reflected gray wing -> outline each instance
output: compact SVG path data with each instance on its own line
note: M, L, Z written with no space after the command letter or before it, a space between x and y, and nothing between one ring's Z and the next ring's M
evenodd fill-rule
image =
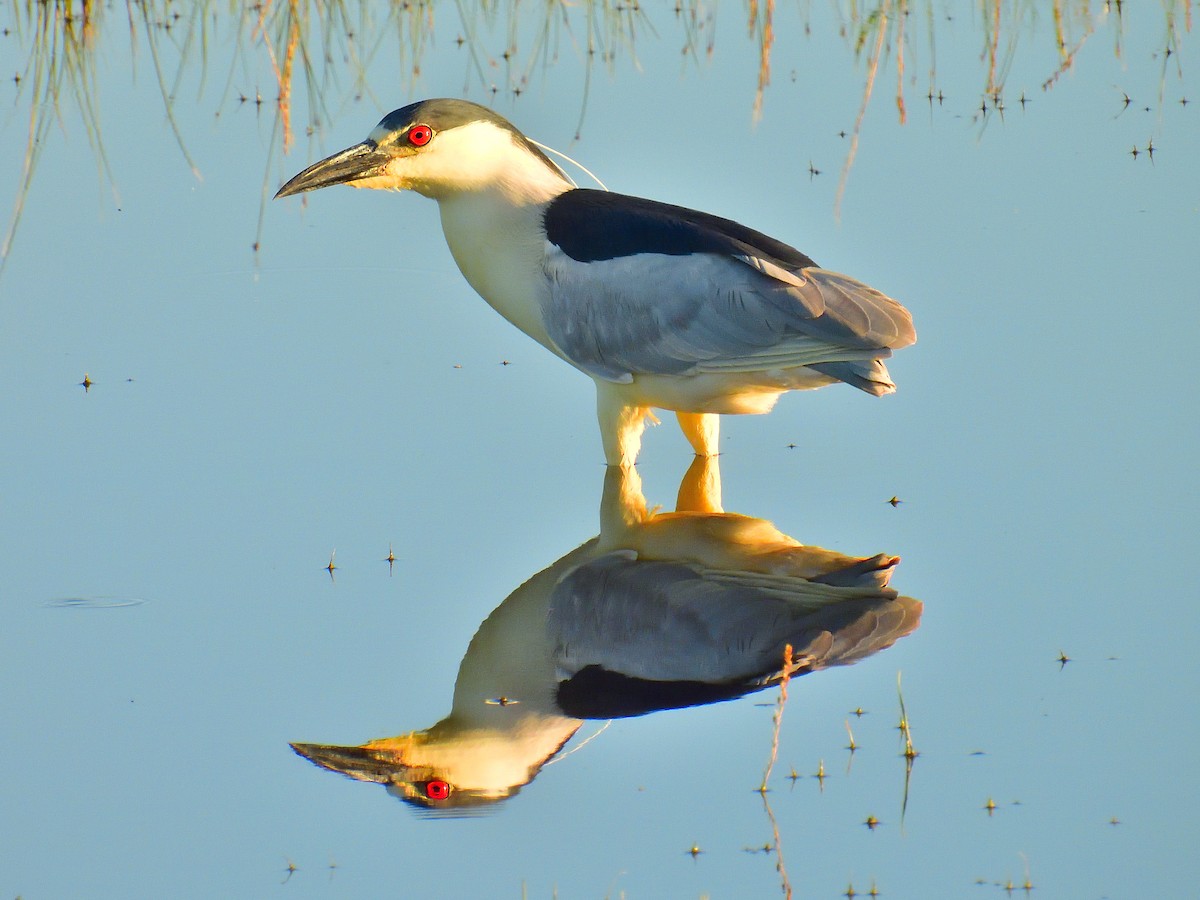
M885 648L918 626L921 603L860 584L849 586L809 581L799 577L710 570L687 563L638 560L631 551L616 551L582 565L566 575L554 589L547 621L556 663L565 678L594 666L633 679L721 684L767 684L780 672L784 647L791 643L797 672L851 663Z
M569 191L548 207L546 273L550 287L542 312L548 335L569 359L594 377L627 382L631 375L750 371L883 358L916 340L910 315L899 303L853 278L820 268L800 252L734 222L667 205L595 191Z

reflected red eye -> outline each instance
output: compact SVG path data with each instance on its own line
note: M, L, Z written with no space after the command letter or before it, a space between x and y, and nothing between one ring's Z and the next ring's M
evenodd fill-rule
M426 145L432 139L433 133L432 129L426 125L415 125L409 130L407 135L409 143L418 147Z
M450 796L451 790L450 786L446 781L440 780L432 780L426 784L425 791L427 798L431 800L445 800Z

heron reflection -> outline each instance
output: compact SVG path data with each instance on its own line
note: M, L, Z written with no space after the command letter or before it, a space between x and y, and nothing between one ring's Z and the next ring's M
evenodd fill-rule
M635 469L609 466L605 474L600 533L529 579L509 595L481 624L460 665L449 714L431 727L354 746L295 743L292 748L318 765L362 781L381 783L396 796L431 811L462 812L506 799L534 778L587 720L629 716L726 700L765 688L781 680L784 646L793 646L789 677L856 662L887 647L919 626L922 603L899 595L887 585L899 558L880 554L862 559L799 543L762 519L722 512L716 459L697 458L682 482L675 512L649 510Z

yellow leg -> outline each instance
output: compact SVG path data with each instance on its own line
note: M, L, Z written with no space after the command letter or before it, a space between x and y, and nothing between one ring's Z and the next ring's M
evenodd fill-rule
M597 382L597 412L606 464L613 466L634 466L640 449L642 436L647 419L657 425L658 419L648 407L627 404L615 386L601 382Z
M676 412L681 429L693 448L696 455L702 457L710 457L718 455L719 424L719 415L711 413L696 413Z

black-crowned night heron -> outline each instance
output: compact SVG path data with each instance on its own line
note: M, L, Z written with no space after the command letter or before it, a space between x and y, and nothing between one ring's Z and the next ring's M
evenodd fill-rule
M676 411L684 434L700 457L717 454L718 413L766 413L782 393L842 381L878 397L895 389L882 360L916 340L910 315L899 303L857 280L822 268L795 248L730 220L676 206L603 191L576 188L559 167L507 120L482 106L458 99L433 99L406 106L386 115L366 140L314 164L285 183L277 198L338 184L377 189L412 190L438 201L444 234L455 261L471 286L508 321L596 381L598 416L607 464L632 465L638 454L644 422L654 408Z
M353 746L299 743L293 749L319 765L359 780L385 784L392 793L417 806L436 811L460 812L511 797L557 754L586 719L605 719L727 700L772 686L782 678L785 645L792 646L791 677L851 664L883 650L918 627L923 609L920 601L899 595L888 584L899 558L883 554L863 558L802 544L760 518L710 511L721 503L708 487L680 488L681 502L673 513L649 509L635 467L610 467L605 474L599 534L528 579L487 617L470 643L457 674L451 711L434 726ZM697 486L713 485L703 470L717 461L698 458L686 478ZM408 663L393 676L412 680L412 666ZM376 683L390 671L382 664L375 673Z

